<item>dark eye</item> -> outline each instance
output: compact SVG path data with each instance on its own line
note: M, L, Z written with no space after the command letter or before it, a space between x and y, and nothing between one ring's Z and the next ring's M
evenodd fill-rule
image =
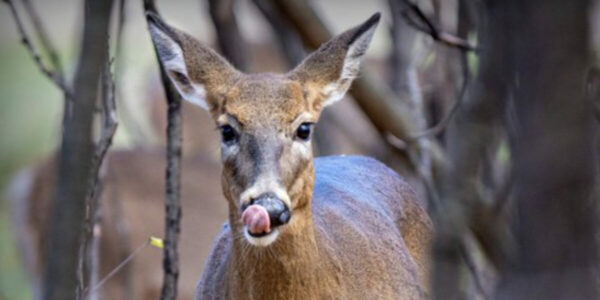
M299 139L305 140L307 140L311 137L310 136L312 125L312 123L303 123L297 128L296 135Z
M222 142L228 144L229 144L235 141L237 137L237 134L234 128L229 125L222 125L220 127Z

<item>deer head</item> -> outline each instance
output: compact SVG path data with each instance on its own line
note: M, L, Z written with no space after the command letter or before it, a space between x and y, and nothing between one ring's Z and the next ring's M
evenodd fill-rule
M309 56L298 67L286 74L245 74L235 69L222 57L190 36L167 25L156 14L148 13L150 32L164 70L183 98L204 108L210 113L221 133L221 154L223 166L222 180L223 192L229 203L230 224L234 233L244 236L246 241L255 246L267 246L286 234L294 234L311 220L311 205L314 177L312 161L311 133L323 108L343 98L359 70L360 63L372 38L380 17L378 12L364 23L333 38Z

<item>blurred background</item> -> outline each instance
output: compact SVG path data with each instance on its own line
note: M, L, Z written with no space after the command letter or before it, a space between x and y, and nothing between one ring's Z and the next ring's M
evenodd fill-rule
M494 206L498 197L512 199L512 181L515 146L510 125L519 123L506 119L523 117L512 101L496 111L516 111L516 116L491 117L471 104L478 86L490 86L479 82L482 76L481 55L487 54L482 37L500 27L494 21L500 9L488 9L498 1L425 0L411 1L322 0L308 2L332 34L337 34L362 22L376 12L382 12L382 20L364 62L369 74L362 79L379 92L366 95L357 89L348 98L326 111L318 125L315 140L315 155L362 154L379 158L408 179L435 217L442 209L430 207L442 198L454 199L463 192L448 188L458 171L446 171L446 165L461 165L451 157L470 141L452 138L462 134L489 145L486 149L478 148L472 160L480 161L475 176L481 184L477 193L478 200ZM23 45L9 6L3 3L0 10L0 169L0 299L33 299L39 289L48 212L56 177L55 154L60 143L65 95L39 69ZM102 232L99 250L99 277L103 278L149 237L163 235L164 159L166 107L157 64L147 29L141 1L123 1L122 34L117 48L118 22L111 23L110 40L119 126L101 172L104 183L100 204ZM270 1L158 1L157 5L165 21L220 51L242 70L249 72L286 72L315 47L306 34ZM213 123L201 109L184 103L183 224L180 293L182 299L191 299L194 287L213 239L226 218L226 203L221 194L218 138ZM83 1L69 0L11 1L23 17L34 6L47 37L56 48L67 82L72 82L78 59L83 22ZM137 254L130 264L104 285L100 295L107 299L146 299L156 297L162 283L162 250L147 247ZM504 272L498 265L506 265L491 245L506 244L480 238L481 233L472 229L460 238L471 257L465 260L468 270L477 274L460 289L473 298L484 299L492 293ZM585 35L587 66L591 67L597 62L600 46L600 11L598 1L589 1L585 8ZM457 104L462 98L467 111L476 111L477 119L493 119L505 125L488 125L493 128L480 133L494 138L478 140L477 131L445 132L454 115L462 116ZM379 99L381 94L393 110L379 115L365 108L370 98ZM593 74L585 97L594 97L600 72ZM443 210L453 215L470 204L454 205L449 200ZM509 14L501 17L508 32L516 18ZM35 32L35 24L24 18L26 32ZM535 21L531 21L532 31L522 35L529 37L536 31ZM508 71L497 71L496 77L508 76ZM556 33L557 41L571 32ZM114 5L114 20L119 14L119 5ZM494 228L508 228L505 224L492 223ZM500 98L507 99L521 96L503 94ZM459 171L470 174L468 166ZM458 160L470 160L457 154ZM501 40L488 44L496 47ZM511 40L510 31L504 38Z

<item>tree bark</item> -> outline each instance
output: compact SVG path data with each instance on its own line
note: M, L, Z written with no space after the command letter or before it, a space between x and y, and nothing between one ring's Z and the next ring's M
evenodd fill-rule
M498 295L498 299L599 299L597 279L594 273L598 258L598 246L595 238L597 231L597 200L593 192L595 177L594 163L597 154L593 149L595 137L591 104L585 100L584 91L585 74L590 64L588 21L589 1L538 0L526 2L517 0L495 3L499 6L506 6L513 17L510 31L514 37L514 66L512 77L516 82L513 87L516 125L509 136L514 165L515 228L518 250L508 269L502 275L502 281Z
M177 299L177 288L179 272L179 259L178 246L179 236L181 229L181 219L182 215L181 202L181 186L182 132L182 101L180 96L168 77L161 63L159 63L160 73L168 108L167 115L167 149L166 154L167 166L166 170L165 227L164 252L163 263L164 277L160 300L172 300ZM150 11L158 15L154 0L144 0L144 9L146 12ZM159 62L158 54L155 47L155 53Z
M85 200L88 193L88 184L92 179L91 173L93 154L92 127L94 110L96 101L99 80L102 68L106 58L106 50L108 46L108 30L113 0L104 1L85 1L84 27L81 52L75 78L73 95L72 114L65 110L64 126L60 154L60 159L56 193L54 201L51 226L49 232L50 237L46 259L47 264L44 273L44 299L72 299L81 297L81 294L76 294L77 282L78 253L81 241L85 215Z

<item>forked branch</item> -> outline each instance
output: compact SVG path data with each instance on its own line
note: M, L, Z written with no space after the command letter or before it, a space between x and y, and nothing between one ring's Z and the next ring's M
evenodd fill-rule
M92 293L89 289L97 284L98 272L98 254L100 237L95 228L98 225L100 216L100 199L103 189L101 169L117 128L118 122L116 113L115 92L115 86L113 76L110 70L111 66L108 55L108 48L107 50L107 59L100 78L101 88L101 130L99 139L94 150L94 155L92 159L91 174L86 200L87 204L85 225L83 241L81 245L80 264L81 287L83 294ZM90 279L86 288L83 284L84 273L88 273ZM97 299L97 295L89 294L90 299Z
M400 0L408 8L402 13L407 23L416 29L430 36L434 41L439 42L451 47L457 48L464 51L478 51L479 49L464 39L452 34L439 30L418 6L409 0Z
M43 61L38 50L32 42L24 27L24 24L12 0L3 0L9 7L16 24L19 35L23 44L41 72L47 77L67 95L67 99L71 99L71 90L67 85L59 63L57 54L46 35L42 29L41 23L35 11L29 2L25 1L26 7L39 36L45 49L54 65L53 67L47 66Z
M464 101L468 87L470 82L470 77L467 70L462 74L466 74L463 79L463 82L458 96L455 102L449 112L435 125L421 132L416 133L412 134L412 139L418 139L429 136L435 136L443 132L447 127L453 117L457 112ZM467 69L467 66L463 64L463 69Z
M49 231L49 239L45 258L46 264L43 276L43 299L79 299L82 295L81 285L78 281L79 250L82 243L82 229L85 224L86 200L89 195L90 182L93 182L92 169L94 154L92 134L94 110L98 94L98 84L102 70L107 58L108 34L113 1L85 1L83 37L81 43L81 53L73 85L72 113L63 119L63 130L60 154L58 178Z

